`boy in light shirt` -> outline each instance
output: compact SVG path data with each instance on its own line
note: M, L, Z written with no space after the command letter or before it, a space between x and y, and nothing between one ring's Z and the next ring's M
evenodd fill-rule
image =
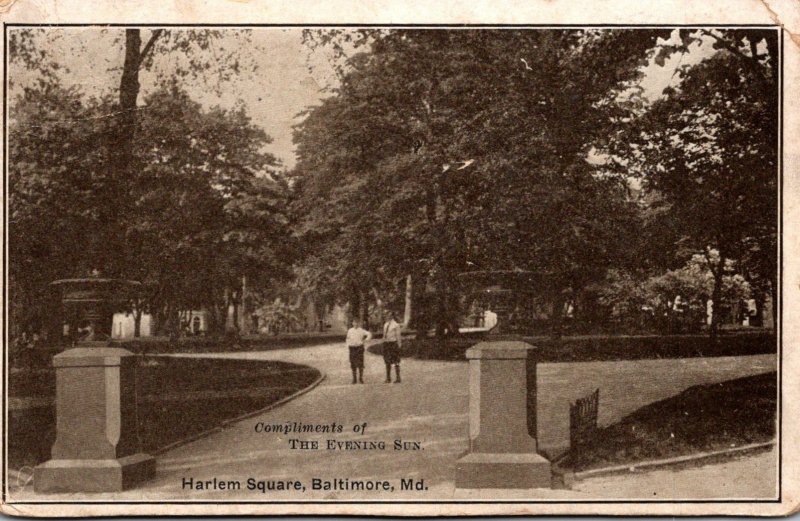
M346 334L346 345L348 346L350 363L353 377L352 384L360 383L363 384L364 356L364 344L373 337L370 332L362 328L362 323L360 319L354 319L352 327L349 328Z

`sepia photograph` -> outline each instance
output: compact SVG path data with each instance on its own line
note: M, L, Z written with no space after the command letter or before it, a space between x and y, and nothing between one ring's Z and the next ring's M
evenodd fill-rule
M781 261L783 29L778 25L473 25L43 24L4 24L4 513L51 505L118 505L193 505L225 508L272 506L287 512L325 513L324 505L361 506L450 506L469 516L469 505L505 504L505 514L530 512L531 505L576 504L781 503Z

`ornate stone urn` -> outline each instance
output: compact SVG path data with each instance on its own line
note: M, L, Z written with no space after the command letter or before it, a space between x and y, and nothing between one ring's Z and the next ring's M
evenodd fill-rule
M109 340L111 335L111 325L114 312L123 308L131 295L142 285L136 281L93 277L87 278L65 279L53 281L50 285L61 290L61 300L66 316L77 317L78 321L78 327L76 345L91 345L91 342L101 342Z
M54 281L53 285L62 289L62 301L66 315L76 316L79 321L77 338L74 347L55 356L53 362L56 372L56 439L52 448L50 460L36 467L34 474L34 489L38 492L113 492L122 490L155 475L155 459L141 451L137 436L135 382L135 361L133 353L112 344L110 337L113 312L124 305L139 284L134 281L91 277Z

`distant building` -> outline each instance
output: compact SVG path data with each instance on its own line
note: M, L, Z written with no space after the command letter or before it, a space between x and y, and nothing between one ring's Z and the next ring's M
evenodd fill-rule
M316 308L310 300L304 307L303 312L303 319L306 331L333 332L346 332L348 328L348 315L346 307L337 304L327 307L321 314Z
M208 312L204 310L189 310L181 313L181 320L184 333L191 335L205 335L209 329L209 316ZM118 312L113 315L111 335L113 339L130 339L134 338L135 324L133 313L127 312ZM143 312L141 319L140 328L140 337L149 337L155 335L154 321L152 315Z
M113 315L111 335L113 339L129 339L134 338L135 326L135 322L133 313L127 312L118 312ZM142 314L140 324L140 336L145 337L153 335L152 326L152 316L149 314Z
M769 329L774 328L773 306L772 299L767 295L763 303L761 323L758 322L756 301L752 299L740 302L735 302L731 304L727 303L722 307L720 318L720 322L736 325L745 326L760 326ZM713 319L714 308L713 302L710 298L706 303L706 324L710 325Z
M192 310L187 312L188 313L185 317L182 315L184 322L186 332L194 336L207 334L209 330L209 313L205 310Z

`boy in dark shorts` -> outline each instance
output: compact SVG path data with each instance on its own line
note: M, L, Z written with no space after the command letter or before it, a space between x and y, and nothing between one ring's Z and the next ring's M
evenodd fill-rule
M352 384L359 382L363 384L364 356L364 346L365 342L370 340L372 336L370 332L362 328L362 322L358 319L354 319L352 327L348 329L346 336L346 345L348 346L350 363L353 377Z
M384 325L383 330L383 345L382 347L384 360L386 367L386 383L391 383L391 366L395 365L396 375L395 383L401 383L400 370L400 351L402 343L401 334L401 327L395 319L394 313L390 311L388 314L388 319Z

